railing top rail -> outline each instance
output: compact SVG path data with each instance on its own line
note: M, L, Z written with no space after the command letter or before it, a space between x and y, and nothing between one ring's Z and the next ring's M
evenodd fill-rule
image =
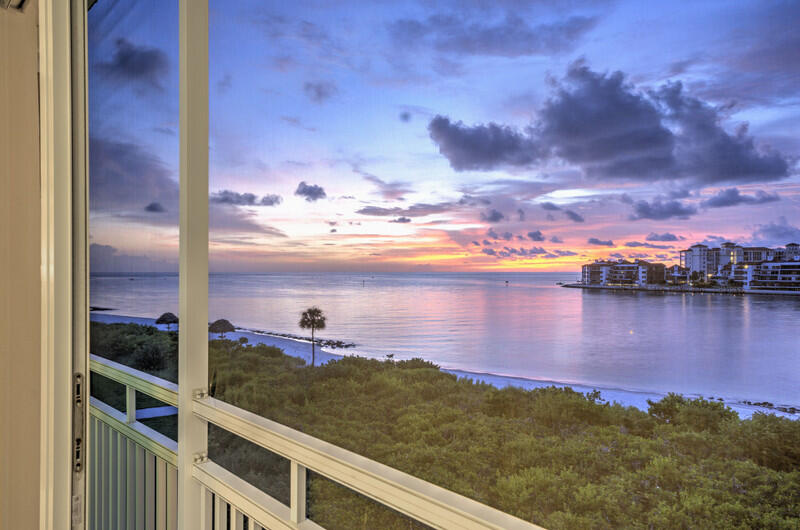
M178 385L171 382L99 356L90 354L90 370L122 384L126 385L152 397L173 406L178 406Z
M297 463L313 471L423 523L436 528L479 528L503 530L541 528L513 516L337 446L211 397L203 397L194 400L194 413L203 419Z

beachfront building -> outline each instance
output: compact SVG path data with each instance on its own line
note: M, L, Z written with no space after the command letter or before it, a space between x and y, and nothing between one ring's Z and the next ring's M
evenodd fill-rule
M665 279L666 283L673 284L686 284L689 279L689 270L679 265L673 265L670 267L665 267Z
M790 261L770 262L763 262L758 266L751 268L750 278L745 285L746 290L753 291L792 292L800 292L800 256Z
M791 261L800 255L800 246L796 243L789 243L783 248L772 248L760 246L746 247L730 242L721 243L720 248L711 248L704 244L696 244L680 252L680 266L687 269L691 278L695 280L705 280L715 277L730 278L729 272L737 268L730 266L747 264L753 266L764 262L781 261Z
M652 263L642 260L634 262L622 260L616 262L599 260L593 263L584 265L582 269L582 283L588 285L631 286L640 286L651 284L665 283L665 265L658 263Z

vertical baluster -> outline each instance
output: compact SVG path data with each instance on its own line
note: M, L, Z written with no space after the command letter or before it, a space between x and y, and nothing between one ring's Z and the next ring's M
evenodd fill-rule
M178 507L177 504L177 468L171 465L167 465L167 526L168 530L177 530Z
M116 454L116 471L117 479L116 483L117 491L117 495L115 501L117 505L117 516L115 524L117 528L125 528L127 520L127 500L126 496L127 484L127 438L121 433L117 433Z
M306 520L306 468L295 461L291 461L290 474L290 520L295 523L300 523Z
M144 526L148 530L155 529L156 525L156 457L151 452L145 451L146 466L145 464L146 484L145 493L146 497L145 506L145 517L146 521Z
M237 509L232 506L231 507L233 521L232 519L231 530L244 530L245 526L244 525L244 514Z
M137 486L137 460L136 443L129 439L127 441L127 467L126 506L126 514L127 518L124 528L131 530L135 530L136 526L136 518L137 502L136 498Z
M160 458L156 458L156 530L166 530L167 522L167 465L165 461Z
M133 424L136 420L136 389L130 386L126 386L126 422L129 424Z
M227 502L218 495L215 495L215 509L214 507L215 515L214 530L227 530Z
M146 452L144 448L137 445L136 448L136 530L144 530L147 528L146 519L146 494L147 488L146 459Z
M203 486L200 487L200 514L201 530L213 530L213 504L214 502L213 495L210 490Z

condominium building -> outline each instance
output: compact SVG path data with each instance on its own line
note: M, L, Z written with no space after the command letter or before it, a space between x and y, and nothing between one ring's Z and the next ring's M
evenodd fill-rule
M617 261L604 261L600 260L593 263L584 265L582 269L582 283L589 285L640 285L663 283L665 279L665 265L660 263L652 263L642 260L631 262L623 260Z
M780 292L793 291L800 292L800 257L797 257L791 261L771 262L765 262L753 268L750 277L745 288L751 291L782 291Z

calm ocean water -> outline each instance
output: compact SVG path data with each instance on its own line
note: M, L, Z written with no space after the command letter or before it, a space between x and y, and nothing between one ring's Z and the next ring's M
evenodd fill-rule
M452 273L406 274L307 273L254 275L211 275L209 286L209 318L226 318L239 327L304 335L297 325L301 311L314 304L325 310L329 324L320 337L356 342L356 349L334 351L378 357L393 353L396 358L421 357L452 369L598 387L660 393L673 392L800 406L800 298L787 297L598 292L561 288L555 283L576 281L578 273ZM91 304L114 309L106 313L150 318L178 309L178 276L93 276L91 280Z

